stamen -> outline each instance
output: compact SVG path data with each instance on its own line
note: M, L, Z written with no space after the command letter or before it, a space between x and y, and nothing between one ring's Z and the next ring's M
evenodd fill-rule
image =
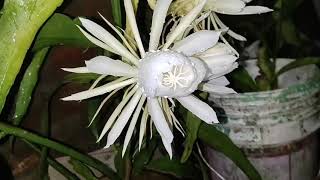
M179 87L181 88L188 87L189 81L187 78L189 74L189 71L185 68L184 67L183 63L182 65L174 65L171 71L164 73L163 76L162 84L167 87L171 88L174 90L176 90L178 86Z

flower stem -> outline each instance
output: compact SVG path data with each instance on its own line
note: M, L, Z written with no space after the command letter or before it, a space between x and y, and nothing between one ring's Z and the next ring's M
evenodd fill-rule
M45 146L52 149L69 156L86 164L98 170L102 173L107 176L112 180L118 180L120 179L118 175L110 168L106 165L100 161L85 154L83 154L73 149L62 144L36 134L17 127L15 127L6 123L0 122L0 130L8 134L19 137L20 138L25 139L31 142Z

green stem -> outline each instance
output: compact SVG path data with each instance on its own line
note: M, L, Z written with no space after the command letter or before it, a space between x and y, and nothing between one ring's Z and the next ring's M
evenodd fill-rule
M0 122L0 130L5 132L5 133L19 137L40 145L45 146L52 149L69 156L82 162L96 169L113 180L118 180L120 179L118 175L110 168L106 165L100 161L85 154L83 154L71 148L59 143L49 139L41 136L34 133L29 132L23 129L16 127L13 126L6 123Z
M68 180L79 180L79 178L73 173L66 168L61 164L51 157L49 155L46 160L47 160L50 165L60 173L65 176ZM28 141L24 139L22 139L24 142L32 148L39 153L41 153L41 149L35 145Z

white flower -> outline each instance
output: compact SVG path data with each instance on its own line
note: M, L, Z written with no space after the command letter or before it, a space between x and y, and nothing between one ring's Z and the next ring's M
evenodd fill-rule
M238 55L237 51L231 47L222 34L226 33L232 37L240 41L246 41L245 37L235 32L228 28L228 26L224 24L218 16L218 14L235 15L243 15L260 14L270 12L273 10L266 7L260 6L247 6L245 5L253 0L208 0L204 7L202 12L195 20L189 30L193 28L197 30L205 29L210 30L212 27L216 30L220 30L223 32L221 35L221 40L237 55ZM200 0L175 0L171 5L169 10L169 14L173 16L166 26L167 28L172 22L174 27L181 19L176 16L181 17L185 16L188 12L198 4ZM156 4L157 0L147 0L151 8L154 8L155 4Z
M86 99L104 94L110 93L102 102L91 122L95 119L101 108L109 98L121 89L126 88L123 98L106 123L98 140L99 141L108 133L106 148L113 144L131 118L130 124L125 137L124 146L122 154L124 154L132 135L139 116L142 111L139 136L139 149L140 149L148 121L148 115L152 116L150 122L154 124L170 157L172 157L171 145L173 138L171 127L176 127L183 135L183 130L173 112L174 102L173 97L187 109L207 123L219 123L216 115L211 107L191 94L197 89L217 93L235 93L231 88L224 87L229 83L223 75L237 67L236 58L224 44L218 42L220 31L212 31L204 30L196 32L177 42L177 38L183 33L202 10L207 0L202 1L184 17L171 33L164 44L158 45L168 9L171 2L170 0L158 0L154 10L148 52L144 50L132 8L131 0L124 0L125 9L139 53L135 52L126 38L114 27L108 21L102 17L123 41L123 45L107 31L95 23L87 19L79 18L86 31L79 27L85 36L93 43L105 49L121 56L124 61L116 60L103 56L99 56L87 61L85 67L71 68L64 68L65 71L80 73L96 73L102 76L97 79L89 90L77 93L64 98L65 101ZM118 77L117 79L106 84L96 87L101 80L108 75Z

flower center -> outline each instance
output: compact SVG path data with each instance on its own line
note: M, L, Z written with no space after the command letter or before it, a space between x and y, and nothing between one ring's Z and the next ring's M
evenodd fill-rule
M167 87L169 87L176 91L177 88L184 88L188 86L190 80L188 78L189 74L190 76L190 71L187 70L187 68L184 68L184 65L174 65L171 71L167 72L163 74L162 84Z
M188 57L184 55L174 51L167 50L165 51L148 52L145 58L140 60L138 80L140 88L147 97L172 97L185 96L191 94L197 87L197 86L202 80L206 71L203 71L204 67L202 63L199 60L193 61ZM202 67L200 74L198 73L199 71L195 67Z

